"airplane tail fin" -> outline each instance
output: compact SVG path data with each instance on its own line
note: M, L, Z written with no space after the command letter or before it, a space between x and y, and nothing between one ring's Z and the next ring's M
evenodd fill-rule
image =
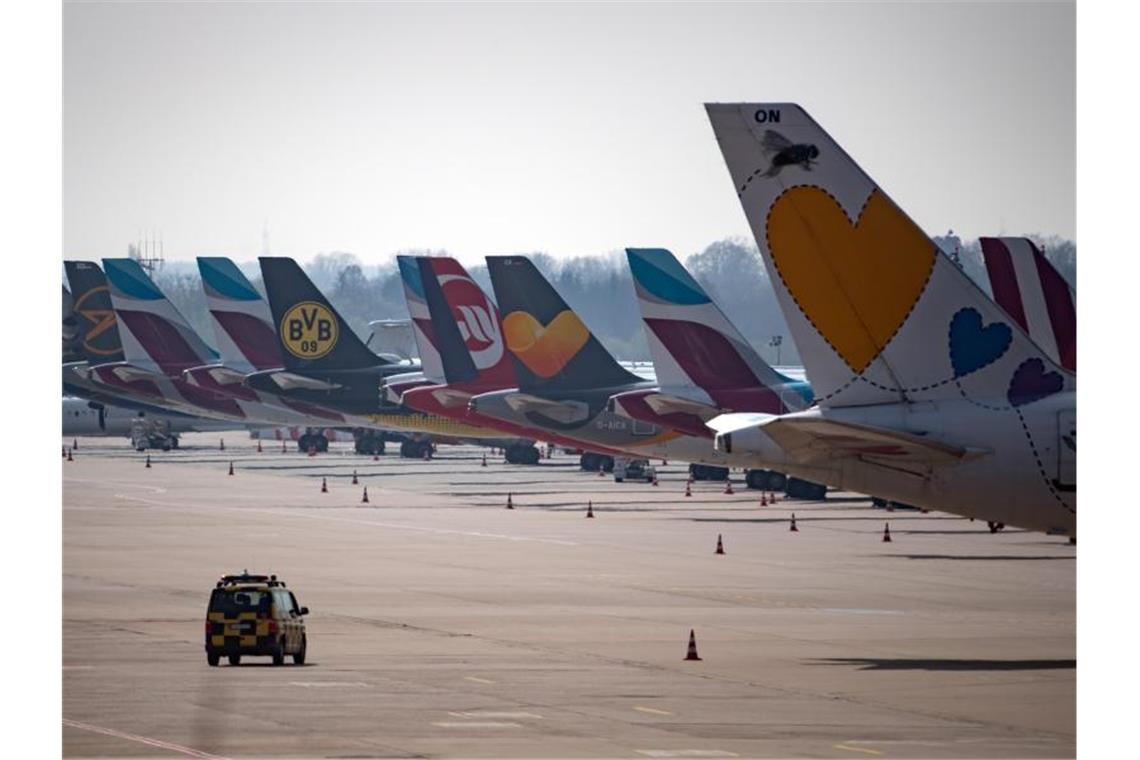
M122 361L124 357L117 319L112 305L106 278L97 263L88 261L65 261L65 271L72 290L75 312L78 318L83 356L90 365Z
M225 257L198 257L197 261L218 351L223 364L237 370L258 371L282 367L281 355L272 326L272 317L268 304L233 262Z
M495 304L456 259L441 257L418 257L415 261L423 288L425 303L429 313L433 337L441 359L444 376L448 383L473 382L490 389L514 388L518 381L504 346L499 313Z
M521 256L488 256L487 262L496 298L503 314L501 324L506 346L513 356L520 389L529 392L615 387L640 382L640 378L623 368L604 347L528 258Z
M811 403L810 388L782 375L766 363L699 284L685 269L672 253L663 249L630 249L626 250L645 332L656 370L657 383L663 393L711 404L722 409L780 414L805 408Z
M386 363L365 345L293 259L281 257L261 257L259 261L285 368L292 370L337 370L360 369Z
M425 378L434 383L444 382L446 377L432 322L432 318L426 298L420 270L416 257L399 255L397 261L412 327L412 332Z
M75 311L75 300L65 284L62 288L62 362L66 364L83 360L82 343L79 326L79 318Z
M705 108L819 403L827 407L933 400L966 396L994 398L1005 394L1012 405L1075 386L1075 377L1063 371L1031 342L1027 335L931 241L805 111L795 104L709 104Z
M173 376L179 375L186 369L215 361L218 356L197 334L184 317L158 288L136 260L128 258L103 259L104 267L109 285L112 304L123 329L121 334L125 359L135 365Z
M1052 360L1071 372L1076 373L1076 312L1074 295L1069 285L1033 242L1026 238L998 238L982 237L980 241L994 299L1007 313Z

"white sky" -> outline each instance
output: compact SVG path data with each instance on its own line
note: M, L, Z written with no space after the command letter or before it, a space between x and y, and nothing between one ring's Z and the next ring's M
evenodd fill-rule
M1038 233L1075 237L1075 12L1072 3L907 4L850 2L809 4L473 6L361 3L67 3L64 16L64 240L66 257L120 256L141 233L160 232L168 259L216 253L242 259L258 255L267 223L272 253L306 259L319 252L350 251L372 264L406 248L442 248L470 263L485 255L543 250L558 256L602 253L629 245L660 245L685 256L726 235L751 236L701 105L706 101L787 100L800 102L930 234Z

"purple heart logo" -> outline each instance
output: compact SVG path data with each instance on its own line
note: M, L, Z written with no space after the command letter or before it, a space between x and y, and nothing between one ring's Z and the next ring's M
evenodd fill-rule
M1044 362L1039 358L1033 358L1025 361L1016 369L1012 377L1007 396L1009 403L1016 407L1028 404L1059 392L1063 389L1064 381L1060 374L1052 371L1046 372Z

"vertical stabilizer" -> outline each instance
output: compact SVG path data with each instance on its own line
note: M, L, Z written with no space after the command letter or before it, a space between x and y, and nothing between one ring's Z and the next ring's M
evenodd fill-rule
M711 104L706 107L715 134L820 406L857 406L954 398L1008 398L1013 405L1075 387L1075 376L1065 372L1031 342L1026 334L933 243L803 109L789 103Z
M718 407L725 410L762 412L776 414L803 409L810 403L810 389L779 373L767 364L671 252L663 249L626 249L645 333L656 369L656 379L661 392Z
M229 368L246 372L266 370L283 366L279 347L272 326L272 316L267 303L239 269L230 259L221 257L198 257L197 261L206 298L211 323L222 364Z
M432 383L441 383L445 381L444 369L437 345L419 268L416 262L416 257L400 255L396 257L412 326L412 333L419 355L424 377Z
M82 352L89 365L123 361L124 356L117 323L106 279L103 272L95 262L85 261L65 261L65 271L72 291L81 341Z
M513 358L520 389L526 392L558 392L597 388L616 388L641 382L640 378L621 367L529 259L522 256L490 256L487 261L496 299L503 316L501 324L506 346Z
M1033 242L1026 238L996 238L982 237L980 241L994 299L1008 314L1052 360L1071 372L1076 373L1076 317L1075 298L1069 285Z
M128 258L103 259L113 307L122 328L121 333L125 359L133 365L165 374L172 377L180 375L186 369L215 361L217 357L215 352L203 342L183 316L157 287L136 260Z

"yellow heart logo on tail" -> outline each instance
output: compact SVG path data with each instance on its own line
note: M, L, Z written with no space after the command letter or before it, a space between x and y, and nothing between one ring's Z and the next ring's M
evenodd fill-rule
M907 318L924 289L936 261L933 244L900 210L876 189L870 195L854 225L836 200L818 187L798 186L783 193L773 205L767 220L767 241L777 271L802 312L830 345L855 372L862 372L882 351Z
M504 317L502 325L506 344L515 356L536 375L543 378L553 377L567 364L588 341L590 333L574 312L564 309L545 328L529 313L518 311L512 312Z

